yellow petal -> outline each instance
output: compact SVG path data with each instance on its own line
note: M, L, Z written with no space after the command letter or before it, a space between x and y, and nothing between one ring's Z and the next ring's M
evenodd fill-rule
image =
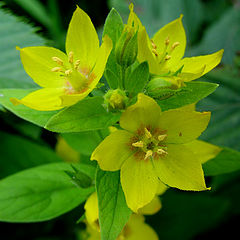
M147 224L144 221L144 217L140 215L132 214L129 221L126 226L124 235L126 240L148 240L146 239L153 240L158 240L158 237L154 230Z
M30 77L41 87L56 88L64 86L65 82L64 78L60 76L62 72L53 72L52 69L56 67L62 67L52 60L53 57L57 57L61 59L66 67L69 67L67 60L67 56L59 50L51 47L28 47L20 49L20 54L21 60L25 70Z
M87 223L86 233L84 232L82 233L83 235L82 239L81 237L80 239L95 240L101 240L101 236L99 231L93 228L88 224ZM85 235L86 234L88 235Z
M195 141L190 142L184 145L188 148L196 155L197 155L202 164L206 162L211 159L215 158L218 153L222 150L221 148L215 145L208 143L204 141L199 140L195 140Z
M99 165L102 170L111 171L115 171L120 169L124 161L130 157L130 156L135 153L131 151L131 145L129 146L130 139L131 139L133 135L126 131L122 130L117 130L104 139L93 152L91 158L91 160L97 160Z
M171 187L178 188L182 190L189 190L198 191L207 190L205 183L203 172L202 168L201 163L197 156L193 154L190 150L183 145L177 144L168 144L168 154L161 158L154 160L154 166L158 176L162 182Z
M163 195L166 191L168 188L165 184L160 181L159 182L157 191L157 195Z
M73 14L72 18L70 22L67 34L66 41L66 51L69 56L69 52L73 52L73 61L80 60L80 62L92 67L94 67L93 66L95 62L99 47L99 42L97 33L93 25L91 20L87 14L81 9L78 6L77 8Z
M137 102L133 105L127 108L125 112L122 115L120 119L120 126L125 129L129 131L134 132L141 126L149 126L153 127L157 126L158 121L160 117L161 110L158 104L152 98L140 93L139 95L138 93L138 98Z
M90 89L88 89L88 90L82 93L76 94L66 94L61 96L62 104L62 105L66 107L66 106L70 106L75 104L79 101L83 99L90 93Z
M145 28L144 28L138 32L138 55L137 57L140 63L141 62L147 61L149 65L149 69L150 73L154 74L158 74L159 72L159 65L152 53L150 40L148 36Z
M167 52L168 50L170 57L171 55L171 59L167 61L166 66L166 68L176 65L184 55L186 44L186 36L184 28L182 22L182 14L179 18L169 23L162 28L154 35L153 40L157 47L159 53L164 52L165 46L165 41L168 37L169 38L169 42ZM172 46L175 42L179 42L179 46L177 46L170 54L170 50Z
M183 69L182 70L183 73L199 73L202 68L204 67L204 71L201 74L201 76L212 70L214 68L219 64L222 58L223 52L224 51L223 49L219 51L209 55L200 56L196 57L185 58L180 61L176 66L175 68L176 70L180 67L184 65ZM200 76L196 76L194 79L198 78Z
M93 229L95 229L99 230L99 223L98 225L99 213L98 204L97 193L95 192L90 195L90 196L87 200L84 206L86 219L87 221Z
M194 140L200 136L201 134L206 128L209 122L211 114L210 112L202 112L204 113L193 111L183 110L173 109L175 110L171 110L163 112L159 121L159 127L164 130L167 130L167 137L166 142L169 143L185 143L190 142Z
M161 209L162 205L160 200L158 196L155 196L151 202L145 206L143 208L139 209L138 214L148 215L152 215L156 213Z
M64 89L62 88L44 88L35 91L29 94L20 100L15 98L10 99L13 104L16 105L22 104L30 108L40 111L48 111L57 110L63 108L62 102L60 97L65 94Z
M158 186L159 181L153 168L152 162L150 161L139 160L132 156L125 161L122 166L121 171L121 182L123 190L125 194L126 201L128 206L133 212L137 212L139 208L141 208L152 201L156 194Z
M106 34L103 38L103 42L98 52L98 54L95 65L93 69L93 73L95 77L93 81L90 86L91 86L91 89L93 89L99 81L102 76L105 69L106 64L110 53L112 49L112 41Z
M143 26L140 20L134 11L134 6L132 2L129 6L129 9L130 11L128 19L127 24L129 27L134 27L134 28L136 31L139 30L137 31L141 30Z

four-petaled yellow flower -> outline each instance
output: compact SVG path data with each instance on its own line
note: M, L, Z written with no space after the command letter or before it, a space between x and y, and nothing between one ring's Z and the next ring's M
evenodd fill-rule
M206 154L216 150L209 144L202 144L196 140L206 128L210 119L210 112L197 112L189 108L175 109L162 112L158 104L151 98L141 93L138 96L138 102L127 108L120 118L120 126L125 130L119 130L115 131L105 138L94 151L90 160L97 160L101 169L108 171L114 171L121 170L121 182L128 206L135 212L140 208L149 203L156 195L160 181L169 186L185 190L191 190L196 191L207 190L205 183L200 157L204 161L208 160ZM195 149L200 146L206 148L205 154L201 154Z
M130 6L130 12L128 22L128 26L134 26L137 31L138 29L138 58L139 62L148 61L150 73L173 83L177 87L181 87L184 83L198 78L210 71L220 63L224 49L209 55L194 57L189 57L183 58L186 46L186 36L182 21L182 15L177 19L167 24L157 32L155 34L151 40L149 38L145 28L133 10L133 3Z
M144 240L149 239L154 240L158 240L158 237L154 230L148 225L144 222L144 216L135 214L132 214L129 220L118 237L117 240ZM98 202L97 198L97 194L95 191L87 200L84 207L85 208L85 212L87 227L87 233L90 235L85 239L90 240L101 240L99 225ZM148 212L156 213L159 209L158 208L156 212L156 204L155 202L153 203L148 205L147 208Z
M23 104L31 108L42 111L57 110L74 104L86 97L96 86L103 74L107 60L112 48L112 41L108 36L104 36L102 45L99 48L99 41L97 33L89 17L84 11L77 7L70 22L66 39L66 54L57 49L50 47L29 47L21 49L19 47L21 59L25 70L28 74L42 89L33 92L20 100L13 98L11 100L14 105Z

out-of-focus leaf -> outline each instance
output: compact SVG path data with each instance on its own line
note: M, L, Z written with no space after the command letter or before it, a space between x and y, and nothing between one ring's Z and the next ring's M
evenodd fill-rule
M236 53L240 48L240 29L239 25L240 19L240 9L238 5L236 7L228 9L225 14L221 16L221 19L215 22L207 29L203 38L200 43L194 51L195 55L203 54L207 54L223 49L225 50L223 57L222 62L226 64L230 64L232 63Z
M212 227L213 227L221 221L225 219L225 214L229 208L230 202L222 197L213 196L209 193L192 193L182 192L174 190L168 190L162 197L162 203L163 207L159 213L154 216L150 221L157 231L160 239L169 240L183 239L186 240L194 239L194 236L207 230Z
M207 129L201 137L202 139L217 145L229 147L240 151L240 90L240 76L231 69L228 70L224 68L224 69L215 70L208 74L205 78L208 81L215 82L219 84L218 89L212 94L206 98L201 101L198 105L198 109L205 111L212 111L211 121Z
M30 88L36 87L36 85L25 72L20 59L19 55L19 51L16 50L16 46L22 47L44 45L44 40L34 32L36 31L34 28L15 17L7 13L0 9L0 53L1 51L0 60L0 88Z
M217 84L206 82L202 82L194 81L192 82L186 83L186 87L184 87L181 89L176 91L174 95L162 100L158 100L156 99L158 103L163 111L177 108L194 103L195 103L206 97L210 94L215 91L215 90L218 86Z
M240 152L228 148L224 148L214 159L212 159L204 164L203 166L204 172L206 176L213 176L221 174L224 174L240 170Z
M8 175L15 173L24 169L37 166L43 164L62 161L51 149L44 146L39 145L21 137L6 133L0 131L0 149L1 157L0 178L6 177Z
M106 172L99 169L98 168L96 178L96 185L98 197L99 215L99 220L101 232L101 238L105 240L111 240L116 239L122 230L124 226L127 222L131 214L131 210L127 206L124 194L122 190L119 171L117 172Z
M52 117L48 122L45 127L51 131L64 133L69 132L79 132L86 131L103 129L117 122L120 117L119 113L114 114L106 111L106 109L102 106L103 102L103 97L92 97L83 100L74 105L67 108L61 111Z
M72 183L69 177L64 171L72 171L71 165L64 163L55 163L53 164L48 164L26 170L10 176L0 181L0 221L13 222L36 222L48 220L56 217L71 210L80 204L94 191L94 187L86 189L78 187ZM75 165L78 169L88 175L94 175L94 171L93 167L84 164Z
M11 103L9 99L12 97L20 98L20 99L25 96L29 93L35 90L36 89L0 89L0 104L2 104L5 108L13 113L19 117L23 119L31 122L39 126L43 127L52 116L58 112L56 111L48 111L46 112L34 110L27 107L23 105L15 106Z

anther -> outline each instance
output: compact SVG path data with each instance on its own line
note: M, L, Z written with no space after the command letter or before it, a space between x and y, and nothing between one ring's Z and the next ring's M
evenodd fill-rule
M63 64L63 62L60 58L56 57L52 57L52 60L58 64L62 66Z
M158 48L157 47L153 40L151 39L152 48L154 49Z
M145 160L153 155L153 151L152 150L148 150L145 155L144 160Z
M171 56L170 55L166 55L165 58L166 61L171 59Z
M145 135L148 139L152 137L152 133L151 135L150 130L149 132L147 128L144 128L145 134Z
M139 142L132 143L132 146L136 147L143 148L144 145L142 141L137 141Z
M73 70L69 69L65 71L65 75L69 76L72 72L72 71Z
M169 38L168 36L165 40L165 45L168 46L170 42Z
M157 154L161 155L164 154L169 154L164 150L159 148L158 150L157 148Z
M158 54L156 50L156 49L153 48L152 51L157 58Z
M168 136L165 134L161 135L159 135L158 138L159 141L162 141Z
M181 44L178 42L174 42L171 47L172 51L173 50L178 46Z
M59 67L55 67L50 70L53 72L59 72L63 70Z
M80 60L76 60L74 64L74 68L77 69L80 64Z
M74 52L70 51L68 57L68 59L69 63L73 63L73 53Z

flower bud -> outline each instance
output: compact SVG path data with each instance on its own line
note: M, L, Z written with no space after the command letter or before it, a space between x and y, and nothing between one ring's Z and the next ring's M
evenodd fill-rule
M119 39L116 44L115 53L116 59L118 64L124 67L127 67L133 64L136 60L138 52L138 48L137 33L134 29L133 27L125 26L125 27Z
M120 110L125 109L126 105L126 103L128 99L124 91L123 91L119 89L114 89L116 90L110 90L105 94L104 99L105 106L106 106L108 110L112 111L113 110Z

